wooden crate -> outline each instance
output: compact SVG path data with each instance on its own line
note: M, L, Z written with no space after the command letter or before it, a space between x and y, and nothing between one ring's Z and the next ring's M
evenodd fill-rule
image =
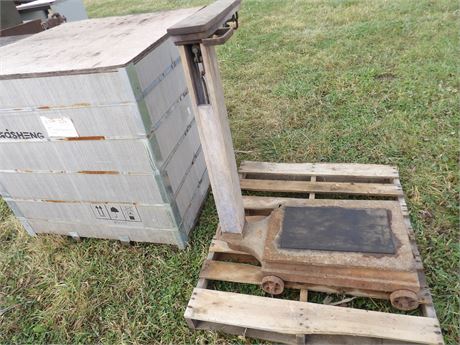
M209 187L207 172L178 49L167 34L168 27L195 12L196 7L155 13L85 20L65 24L0 48L2 63L0 74L0 193L31 235L42 233L174 244L184 248Z
M261 217L280 205L302 205L306 199L325 198L348 198L357 196L374 200L389 199L398 200L405 220L418 270L419 279L423 288L423 300L420 308L421 316L372 311L308 302L308 291L348 294L358 296L387 299L387 295L376 292L355 290L349 291L330 286L287 283L286 287L300 290L300 300L278 299L223 291L212 287L214 281L261 285L262 272L255 259L245 253L230 249L226 243L214 238L200 274L199 282L193 292L185 313L185 317L190 327L197 329L213 330L243 336L290 344L443 344L443 338L426 281L397 170L392 167L380 165L346 164L284 164L252 162L243 162L240 167L241 189L253 192L285 193L288 197L249 195L242 196L247 217Z

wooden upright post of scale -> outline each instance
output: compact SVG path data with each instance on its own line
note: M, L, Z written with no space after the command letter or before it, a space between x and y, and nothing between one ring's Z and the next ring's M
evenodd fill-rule
M215 48L211 39L207 38L229 19L224 15L215 18L213 13L231 10L232 15L239 5L239 1L232 0L217 2L201 11L199 15L189 17L168 30L179 46L181 57L185 72L187 84L192 98L192 104L215 201L222 231L242 235L245 219L237 168L228 121L219 69L217 63ZM214 17L213 21L209 25L209 18ZM226 34L231 35L231 27ZM197 31L200 35L196 35Z

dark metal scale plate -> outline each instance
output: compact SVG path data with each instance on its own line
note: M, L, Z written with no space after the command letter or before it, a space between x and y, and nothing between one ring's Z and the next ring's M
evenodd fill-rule
M325 207L286 207L285 211L279 245L280 249L301 249L367 253L384 254L395 254L395 248L392 237L391 224L391 213L388 209L368 208L361 209L329 206Z

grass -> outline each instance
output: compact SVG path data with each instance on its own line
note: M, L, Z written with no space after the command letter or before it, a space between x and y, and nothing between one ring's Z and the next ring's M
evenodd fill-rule
M459 294L458 264L460 259L458 199L459 109L458 78L458 17L460 12L457 1L400 0L388 1L331 0L327 1L295 1L245 0L240 15L241 27L231 41L218 50L235 147L244 153L238 153L237 159L295 162L352 162L393 164L399 167L421 253L446 343L458 344ZM138 244L126 248L115 242L88 239L76 244L65 238L52 236L28 237L3 203L0 203L0 343L235 343L243 340L207 332L193 332L188 329L182 315L218 221L213 202L210 195L188 248L184 251L161 245ZM208 1L84 0L91 17L117 15L204 4Z

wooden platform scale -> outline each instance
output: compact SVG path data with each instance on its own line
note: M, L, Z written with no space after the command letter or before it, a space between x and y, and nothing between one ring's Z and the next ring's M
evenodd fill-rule
M216 54L215 46L226 42L238 26L239 0L220 0L204 8L167 30L179 48L220 222L219 227L200 275L200 281L194 290L185 315L191 327L216 330L286 343L370 344L397 343L443 344L440 328L425 279L422 265L409 219L397 169L390 166L366 164L301 164L246 162L237 170ZM354 309L308 302L308 290L390 300L393 307L404 311L420 309L423 316L416 316ZM208 281L221 281L259 285L269 295L281 295L286 287L300 290L300 301L255 296L209 289ZM243 196L240 190L289 194L293 197Z

